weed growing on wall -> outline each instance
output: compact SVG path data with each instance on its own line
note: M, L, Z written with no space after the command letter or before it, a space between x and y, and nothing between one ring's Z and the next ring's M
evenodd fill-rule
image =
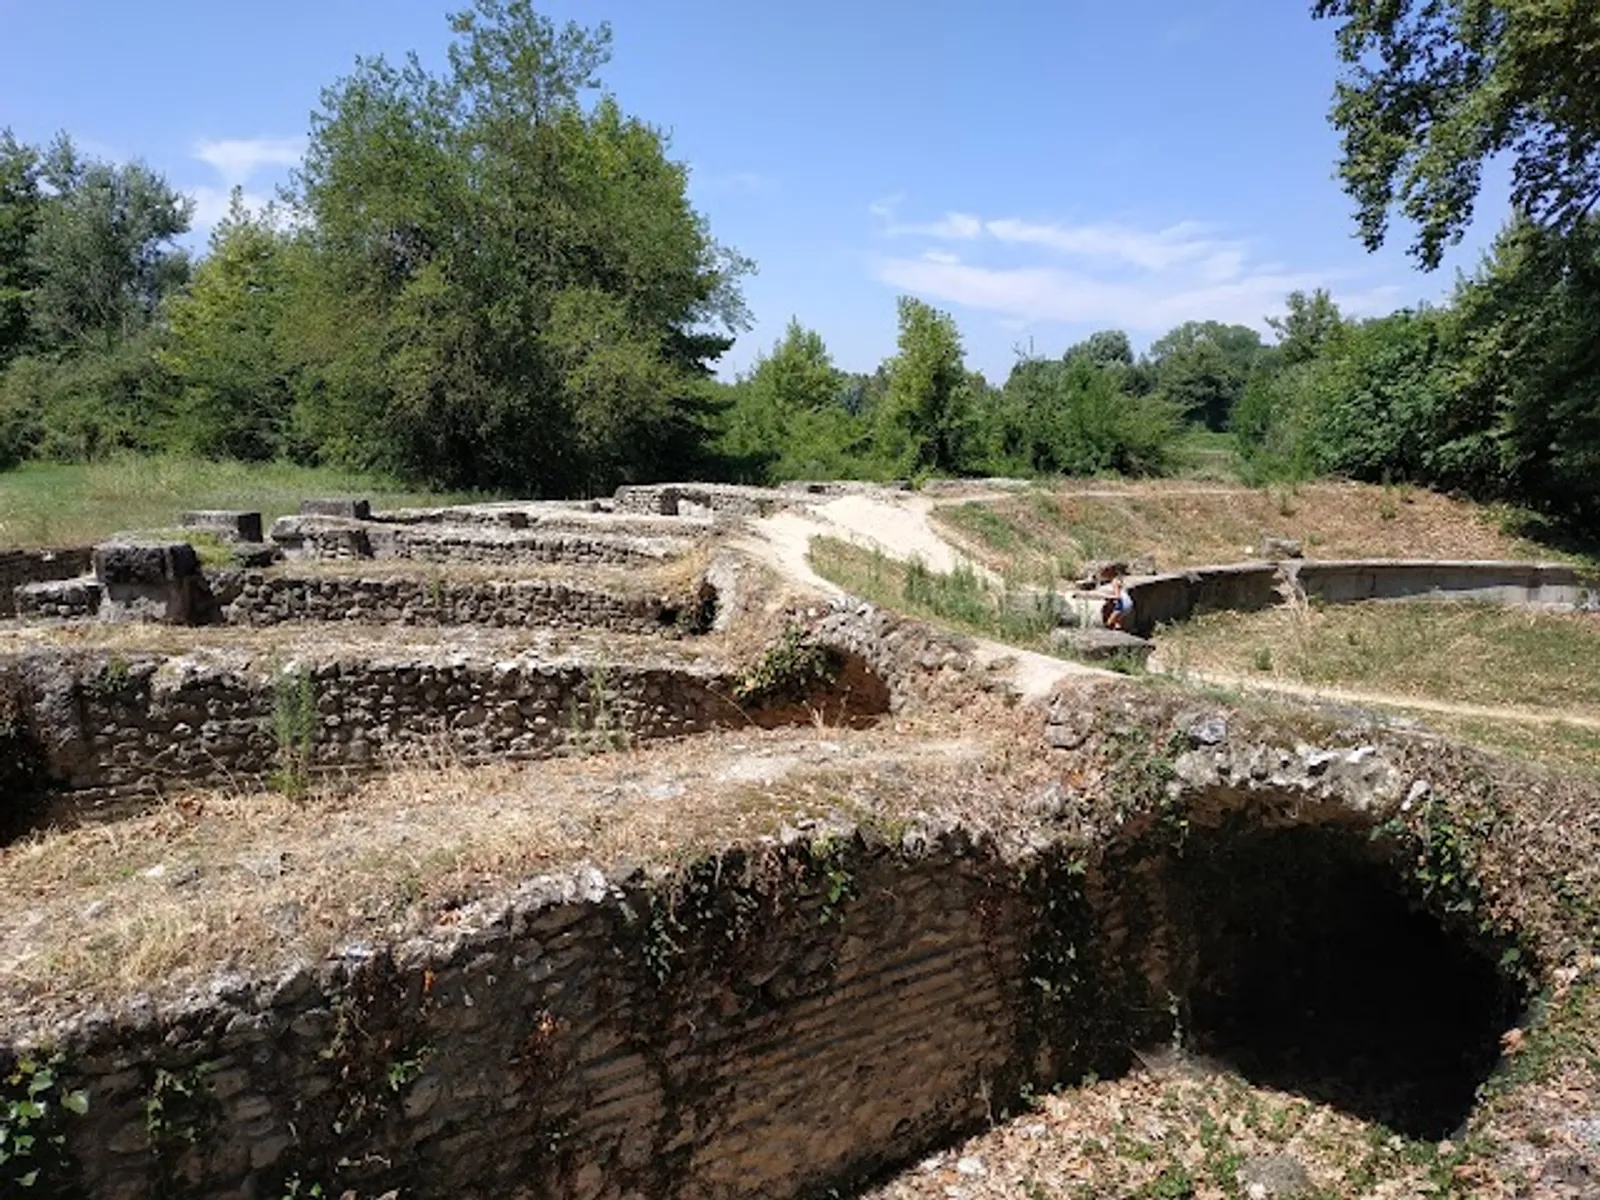
M150 1139L154 1191L158 1195L182 1195L180 1164L185 1155L208 1142L215 1132L220 1109L206 1079L212 1064L202 1063L187 1071L178 1074L158 1067L148 1089L145 1107L145 1124Z
M582 755L627 749L631 739L614 708L615 695L610 685L609 671L604 663L595 663L585 672L584 699L569 696L563 745L571 752Z
M274 789L293 799L303 798L309 787L311 757L317 723L317 713L314 689L309 673L304 668L279 671L273 678L271 728L275 749L276 768L271 781Z
M735 700L742 706L757 706L770 703L802 702L816 689L832 681L843 667L836 653L816 642L801 625L790 622L776 642L772 643L740 678L734 689Z
M24 1054L0 1066L0 1196L70 1197L81 1193L74 1185L75 1166L67 1147L66 1127L71 1118L87 1113L90 1101L86 1091L66 1089L62 1080L64 1056L57 1053L42 1058Z

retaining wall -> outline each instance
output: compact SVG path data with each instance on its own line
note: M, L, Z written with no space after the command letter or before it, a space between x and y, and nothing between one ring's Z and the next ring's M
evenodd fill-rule
M521 628L605 629L627 634L658 634L664 630L701 631L709 624L703 604L715 605L715 594L703 597L626 596L547 580L463 581L449 579L321 577L258 574L244 577L234 598L221 612L228 624L264 626L294 621L350 621L420 625L468 625Z
M792 490L734 485L680 484L625 485L617 489L613 503L617 512L671 516L692 516L706 513L739 517L761 517L794 504L803 498L803 494Z
M808 837L753 857L739 850L697 867L670 889L649 888L637 873L610 880L592 867L526 884L503 908L456 913L456 926L387 954L365 946L258 986L239 980L159 1012L93 1017L55 1037L91 1107L70 1129L80 1194L111 1200L180 1193L238 1200L306 1193L466 1198L786 1197L856 1180L989 1120L1050 1057L1036 1021L1027 951L1045 935L1012 874L958 833L913 848L857 843L848 837L813 848Z
M1133 580L1126 585L1133 602L1138 633L1148 635L1157 625L1185 619L1200 612L1222 610L1253 611L1283 603L1296 589L1311 597L1330 603L1382 600L1450 599L1588 609L1600 607L1600 584L1579 569L1565 564L1482 561L1400 560L1289 560L1278 563L1258 562L1207 567Z
M1388 854L1369 836L1417 787L1381 750L1205 745L1177 760L1177 794L1157 788L1104 845L1076 836L1085 799L1056 784L1010 830L1011 852L984 835L916 822L893 834L814 825L650 877L631 867L607 875L589 864L454 911L432 931L387 950L360 943L260 982L229 975L184 999L8 1029L10 1045L47 1041L65 1054L65 1085L89 1092L89 1113L66 1126L79 1166L63 1193L121 1200L166 1193L257 1200L290 1191L377 1196L392 1188L413 1200L797 1197L844 1189L999 1117L1024 1090L1125 1069L1130 1047L1171 1036L1170 999L1205 982L1186 935L1202 911L1164 890L1161 873L1186 860L1168 825L1174 802L1202 829L1224 836L1232 821L1344 829L1359 853Z
M1483 561L1375 560L1285 562L1282 566L1285 576L1308 596L1335 603L1377 599L1400 599L1441 596L1507 604L1594 607L1600 594L1594 578L1566 564Z
M744 719L730 699L736 680L716 670L690 666L611 665L518 658L499 661L459 654L409 658L381 657L316 663L303 669L309 703L305 757L310 769L365 768L424 750L442 751L467 762L547 756L564 748L610 748L623 742L689 734ZM209 661L194 657L71 655L40 652L0 665L0 688L18 696L27 719L23 732L45 780L75 794L61 801L83 816L109 798L158 793L177 784L229 785L278 770L282 764L274 714L302 707L297 674L276 674L238 657Z
M92 547L74 547L42 550L0 550L0 618L12 616L16 611L14 589L28 584L71 579L87 573L91 568Z
M685 553L693 544L684 538L648 538L624 533L526 530L473 526L387 524L379 521L361 522L339 518L298 516L282 518L273 525L270 538L291 555L330 560L391 559L439 563L528 564L557 563L585 566L628 566L659 563Z

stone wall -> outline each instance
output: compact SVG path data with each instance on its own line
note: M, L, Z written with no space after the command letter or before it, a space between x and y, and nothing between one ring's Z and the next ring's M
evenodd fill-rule
M691 539L636 536L624 533L498 528L486 525L466 526L361 522L318 516L281 517L272 527L270 538L290 555L326 560L389 559L436 563L523 564L557 563L584 566L630 566L661 563L693 548Z
M903 846L857 840L848 831L723 855L654 885L632 872L610 879L592 867L527 883L508 901L457 912L450 927L388 953L364 945L258 985L234 978L182 1004L99 1014L45 1034L68 1056L70 1084L89 1093L89 1113L69 1130L78 1168L70 1192L111 1200L180 1193L238 1200L307 1193L432 1198L790 1197L848 1184L994 1118L1051 1056L1038 1024L1030 951L1056 930L1040 928L1037 905L1023 903L1017 876L960 833L908 835ZM1070 880L1063 873L1060 909L1070 907Z
M675 484L627 485L618 488L613 501L616 512L673 516L724 515L738 517L761 517L794 504L803 498L803 493L784 489L718 484L679 483Z
M1288 562L1282 566L1287 579L1309 596L1331 603L1440 596L1507 604L1594 608L1600 601L1600 587L1594 578L1567 564L1481 561L1387 560L1325 561Z
M15 615L14 591L17 587L33 583L71 579L90 571L92 550L89 546L40 550L0 550L0 618Z
M1283 598L1279 591L1282 580L1276 565L1262 562L1214 566L1132 580L1127 585L1127 594L1133 599L1136 631L1145 636L1158 625L1187 619L1198 612L1221 610L1252 611L1281 603Z
M305 765L311 770L362 769L427 749L440 750L467 762L546 756L564 749L604 749L639 740L693 733L745 719L730 700L735 680L713 669L689 666L611 665L519 658L496 660L459 654L325 661L276 675L240 656L223 658L79 655L40 652L0 665L0 688L17 697L48 779L71 794L60 801L72 812L88 815L99 802L122 796L155 794L185 784L229 785L281 769L281 735L274 732L275 712L306 708Z
M222 619L231 624L263 626L293 621L352 621L417 625L468 625L522 628L604 629L627 634L658 634L664 631L703 632L714 612L715 596L626 596L548 580L470 581L408 577L372 578L249 574L240 581L235 598L222 609Z
M1259 562L1207 567L1131 580L1126 589L1134 601L1137 632L1147 635L1159 624L1182 620L1200 612L1224 610L1252 611L1280 604L1296 590L1332 604L1367 600L1448 599L1592 609L1600 606L1600 584L1577 568L1562 564L1479 561L1393 560L1291 560L1278 563Z

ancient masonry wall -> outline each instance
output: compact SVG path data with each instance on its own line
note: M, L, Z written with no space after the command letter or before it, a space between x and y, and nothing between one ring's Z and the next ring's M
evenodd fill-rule
M1592 609L1600 604L1600 584L1590 575L1568 564L1479 561L1386 560L1290 560L1210 566L1135 580L1127 585L1141 634L1160 624L1186 619L1199 612L1225 610L1253 611L1283 603L1294 591L1333 604L1368 600L1451 599L1521 605Z
M686 666L603 665L516 658L507 660L451 656L333 661L273 673L231 662L42 653L0 665L0 688L19 695L29 753L49 781L77 795L66 800L81 812L99 798L156 793L178 784L228 784L281 769L286 751L312 769L363 768L421 751L441 751L467 762L545 756L563 749L609 749L629 741L694 733L744 719L730 698L735 681L715 670Z
M450 579L321 577L250 574L239 582L234 597L221 611L228 624L263 626L293 621L349 621L422 625L462 625L610 630L618 633L651 634L667 630L696 631L701 623L698 601L688 597L626 596L547 580L463 581Z
M662 886L581 867L573 876L534 880L497 911L460 911L453 926L388 954L361 946L261 985L234 980L171 1009L92 1014L52 1034L91 1107L70 1129L80 1194L115 1200L173 1193L242 1200L321 1188L324 1195L486 1198L609 1200L640 1196L789 1197L858 1179L994 1117L1048 1052L1040 1041L1029 954L1044 935L1012 872L957 832L892 846L809 834L756 854L733 851Z
M15 615L14 592L16 588L33 583L72 579L90 571L92 550L88 546L46 550L0 550L0 618Z

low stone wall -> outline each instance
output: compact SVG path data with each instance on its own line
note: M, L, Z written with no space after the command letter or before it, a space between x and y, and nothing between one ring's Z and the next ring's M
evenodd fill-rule
M102 585L92 576L83 576L70 579L21 585L14 590L15 616L24 619L84 620L97 615L105 595Z
M283 769L285 751L295 754L307 770L362 769L427 749L444 752L466 762L543 757L564 749L610 749L632 741L689 734L746 719L730 699L736 681L713 668L629 664L606 666L529 658L494 660L461 654L326 661L275 675L241 657L223 658L79 655L39 652L0 664L0 688L16 697L46 781L73 794L62 801L73 814L89 815L101 799L154 794L182 784L228 785Z
M251 574L242 579L235 598L221 612L228 624L266 626L295 621L349 621L419 625L469 625L520 628L603 629L621 633L704 632L715 609L715 596L625 596L548 580L464 581L450 579L321 577Z
M959 831L889 845L843 832L722 855L655 886L635 872L610 879L592 867L527 883L507 902L456 913L452 927L388 953L364 946L258 985L235 979L180 1006L94 1017L50 1035L91 1104L69 1127L76 1165L68 1192L111 1200L180 1193L234 1199L298 1194L472 1198L791 1197L849 1184L991 1119L1030 1077L1064 1077L1096 1065L1069 1037L1052 1046L1038 1019L1040 984L1029 952L1061 931L1040 915L1073 907L1069 874L1034 876L1063 888L1053 907L1026 902L1018 876Z
M17 612L14 596L15 589L28 584L71 579L87 573L91 567L92 547L73 547L41 550L0 550L0 618L12 616Z
M692 516L706 513L739 517L760 517L792 505L803 498L803 494L790 490L732 485L677 483L646 485L625 485L617 489L613 503L617 512L674 516Z
M1331 603L1383 600L1458 599L1510 604L1592 609L1600 607L1600 583L1579 569L1563 564L1478 561L1395 560L1289 560L1278 563L1248 563L1210 567L1131 580L1126 589L1133 600L1137 632L1148 635L1157 625L1186 619L1201 612L1222 610L1253 611L1283 603L1297 589L1305 595Z
M1334 604L1375 599L1403 599L1440 596L1508 604L1593 608L1600 604L1600 584L1574 567L1563 564L1485 561L1376 560L1330 561L1287 562L1282 566L1287 579L1308 595Z
M320 516L281 517L272 527L270 538L290 555L324 560L390 559L442 563L495 564L565 564L583 566L628 566L661 563L691 550L693 542L681 537L645 537L623 533L501 528L485 524L457 526L422 522L412 524L356 521Z
M45 1043L63 1053L63 1087L84 1089L89 1110L64 1126L76 1164L43 1181L48 1193L126 1200L185 1193L238 1200L294 1194L546 1200L622 1200L626 1197L803 1197L842 1191L1005 1114L1026 1091L1127 1069L1131 1047L1166 1043L1183 1000L1236 977L1250 944L1229 947L1202 900L1231 885L1228 847L1254 830L1308 829L1311 849L1338 844L1403 892L1415 845L1372 833L1415 804L1449 803L1449 777L1418 780L1397 755L1374 746L1321 749L1236 742L1224 715L1200 714L1167 772L1104 810L1074 782L1053 781L1016 820L986 834L920 818L892 831L817 824L654 873L583 865L454 910L432 930L386 948L358 943L263 979L228 976L180 1000L8 1024L0 1051ZM1051 722L1082 744L1084 708L1063 699ZM1198 855L1218 877L1188 870Z
M1282 580L1277 565L1263 562L1225 565L1153 576L1128 582L1127 593L1133 600L1136 632L1147 634L1158 625L1186 619L1198 612L1224 609L1252 611L1283 602L1279 590Z

